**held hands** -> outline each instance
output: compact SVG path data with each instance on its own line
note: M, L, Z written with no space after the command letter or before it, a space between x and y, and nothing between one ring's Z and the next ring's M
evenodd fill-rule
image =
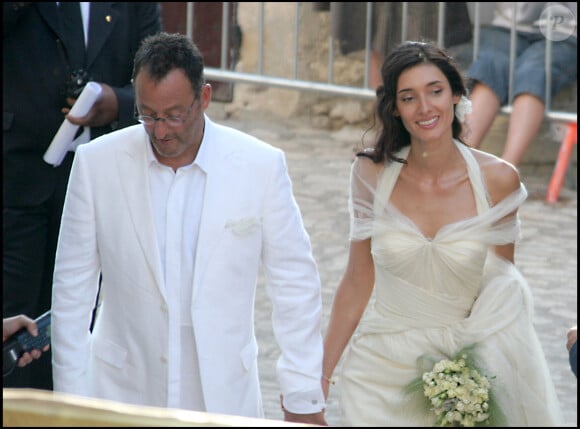
M328 426L324 416L324 410L317 413L305 414L301 414L293 413L285 409L283 402L283 397L284 396L280 395L280 402L281 408L284 413L284 421L289 422L308 424L323 426Z
M61 109L71 123L81 126L98 127L107 125L117 120L119 111L118 101L116 95L111 87L104 83L99 83L102 89L101 93L89 112L84 117L77 117L69 116L70 107L66 107ZM76 100L72 98L67 98L67 103L72 107Z
M334 385L335 383L334 379L332 377L328 377L323 375L321 379L323 392L325 401L328 399L329 392L330 388L330 385Z

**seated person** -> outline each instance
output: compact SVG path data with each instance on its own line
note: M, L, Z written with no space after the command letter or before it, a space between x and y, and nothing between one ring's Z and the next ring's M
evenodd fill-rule
M463 136L467 143L478 148L491 127L500 108L509 102L510 39L512 16L515 12L517 36L516 55L514 72L512 109L502 158L516 166L520 164L527 149L539 131L544 118L546 103L546 87L545 54L548 41L544 34L545 28L540 20L547 4L543 2L496 2L491 25L483 26L480 35L479 55L467 70L466 75L472 80L471 98L473 106L471 117L467 122L469 131ZM563 88L575 82L577 78L577 35L575 23L564 21L554 25L551 40L551 96L555 95ZM576 17L577 3L560 3L558 7L567 9ZM573 29L568 25L575 24Z

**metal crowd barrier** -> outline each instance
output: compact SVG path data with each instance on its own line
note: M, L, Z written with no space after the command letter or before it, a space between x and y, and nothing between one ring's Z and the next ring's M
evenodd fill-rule
M263 60L267 54L264 41L265 25L264 15L266 2L258 2L258 59L257 70L251 73L232 70L227 67L228 51L227 41L229 36L228 19L232 7L237 7L235 2L223 2L221 61L219 67L205 67L206 78L212 80L235 83L244 83L313 92L320 94L350 97L374 101L375 91L369 87L368 81L371 47L371 25L373 14L373 2L366 2L365 48L364 53L364 80L361 86L338 85L334 80L332 65L337 55L332 35L329 35L328 58L328 76L326 82L316 82L298 78L299 54L299 39L301 32L301 7L313 7L303 2L295 2L294 27L293 35L280 33L280 37L293 37L294 41L294 65L293 76L289 78L264 73ZM546 199L550 203L556 201L570 160L571 152L576 144L577 111L557 111L552 109L552 100L550 94L551 76L550 63L552 42L550 38L546 48L546 119L563 125L567 128ZM485 23L482 18L482 2L468 2L472 27L472 46L473 60L477 57L481 26ZM512 89L515 52L515 24L512 24L512 39L510 55L511 59L509 83L509 103L501 108L501 114L511 114ZM437 43L444 47L445 14L446 2L438 2L437 25ZM409 2L401 2L402 20L400 24L401 40L407 40ZM192 2L188 2L187 34L191 36L194 9ZM578 95L574 94L574 105L576 110Z

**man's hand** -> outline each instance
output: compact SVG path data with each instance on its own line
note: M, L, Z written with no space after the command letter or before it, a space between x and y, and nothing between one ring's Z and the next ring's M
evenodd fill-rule
M98 127L107 125L117 120L119 111L118 101L116 95L113 90L109 85L103 83L99 83L102 89L101 93L88 113L82 117L78 117L68 116L71 108L64 108L60 110L66 115L68 120L73 124L81 126ZM72 107L77 99L67 98L67 102Z

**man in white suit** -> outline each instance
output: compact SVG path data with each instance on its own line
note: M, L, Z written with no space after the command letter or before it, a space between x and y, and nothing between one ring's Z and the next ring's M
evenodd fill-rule
M203 58L191 39L184 35L159 33L146 39L135 56L133 79L140 124L106 135L78 148L70 176L58 244L52 299L52 336L54 389L58 391L142 405L177 408L254 417L264 417L258 374L257 345L254 328L254 301L259 269L262 265L273 305L273 327L281 352L276 368L283 398L284 420L324 425L324 399L321 387L322 353L320 282L309 239L293 194L283 152L245 133L214 123L204 114L211 100L211 87L203 81ZM101 275L99 304L92 332L88 329Z

